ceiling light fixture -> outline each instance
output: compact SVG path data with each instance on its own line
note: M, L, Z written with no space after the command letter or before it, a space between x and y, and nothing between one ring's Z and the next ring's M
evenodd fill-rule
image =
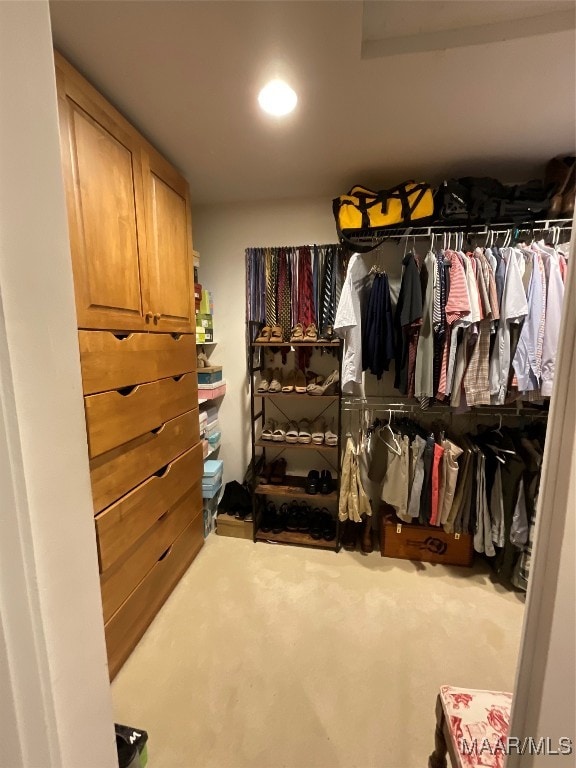
M286 115L293 111L296 106L298 98L296 93L288 84L281 80L276 79L269 82L260 92L258 97L258 101L262 110L269 114L277 117L281 117Z

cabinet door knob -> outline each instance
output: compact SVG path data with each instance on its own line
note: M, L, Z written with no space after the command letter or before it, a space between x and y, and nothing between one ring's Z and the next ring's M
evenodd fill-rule
M155 322L158 322L161 316L161 313L156 313L155 312L154 317Z
M153 314L151 311L147 311L145 315L146 321L148 321L152 319L153 318Z

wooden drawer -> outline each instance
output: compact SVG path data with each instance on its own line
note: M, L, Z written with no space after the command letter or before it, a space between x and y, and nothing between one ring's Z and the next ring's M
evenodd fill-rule
M177 379L167 378L134 387L128 392L114 391L85 396L85 410L89 449L89 454L91 458L117 447L153 429L183 413L198 407L196 373L187 373Z
M90 467L94 509L95 515L127 493L178 456L199 442L199 415L197 408L164 423L158 431L148 432L115 449L90 460Z
M198 515L202 516L202 497L201 484L197 483L174 507L160 518L123 558L101 576L101 587L104 619L106 623L157 562L159 558L182 532Z
M203 473L203 462L202 445L200 443L169 464L161 476L154 475L96 517L96 524L101 572L106 571L134 545L154 524L162 515L170 509L185 495L188 490L199 482Z
M158 560L145 577L122 605L105 624L105 631L108 653L109 671L111 679L113 679L171 592L203 545L203 522L202 515L198 515ZM159 652L167 652L166 648Z
M82 330L78 333L84 394L92 394L174 376L196 370L196 351L195 334L169 334L133 333L122 336L106 331L86 331Z

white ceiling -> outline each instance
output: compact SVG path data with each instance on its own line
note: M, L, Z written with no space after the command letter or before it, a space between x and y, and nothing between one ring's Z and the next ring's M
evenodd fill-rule
M518 180L540 175L545 161L557 153L575 153L576 115L575 41L573 24L563 31L461 47L463 27L479 24L478 7L484 6L487 21L509 23L511 6L525 6L529 15L539 5L560 13L570 4L551 2L426 2L286 1L162 1L54 1L50 3L55 45L181 169L190 181L193 203L319 196L334 197L356 182L382 187L413 177L434 181L453 175L498 175L504 180ZM361 58L363 41L424 35L455 27L459 48ZM281 121L266 117L257 109L256 93L269 78L280 75L289 81L299 94L297 111ZM456 16L447 15L447 6L453 6Z

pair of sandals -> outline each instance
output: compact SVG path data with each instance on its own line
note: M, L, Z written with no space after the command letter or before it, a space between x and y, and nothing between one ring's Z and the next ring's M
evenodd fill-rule
M334 431L334 421L329 428L321 418L317 418L311 423L309 419L304 418L297 422L293 420L288 422L279 423L272 419L267 419L261 434L261 439L265 441L309 444L320 445L324 444L333 447L338 445L338 436Z
M303 323L299 323L292 329L291 333L290 342L314 342L318 340L318 330L315 323L311 323L305 329Z
M307 444L312 442L311 425L309 419L302 419L298 422L294 421L279 423L272 419L268 419L265 424L261 434L262 440L269 440L275 442L284 442L292 444L298 443Z
M336 394L339 381L339 371L335 368L325 380L321 376L317 376L315 381L310 383L307 387L307 394L314 396L327 396Z
M338 370L334 370L326 379L310 371L306 375L299 369L288 372L284 378L280 368L268 368L262 375L256 389L257 393L284 394L295 392L301 394L307 394L315 396L331 395L336 393L339 380Z
M272 344L277 343L279 344L284 342L284 335L281 326L269 326L265 325L261 330L259 335L254 341L258 343L267 343Z

